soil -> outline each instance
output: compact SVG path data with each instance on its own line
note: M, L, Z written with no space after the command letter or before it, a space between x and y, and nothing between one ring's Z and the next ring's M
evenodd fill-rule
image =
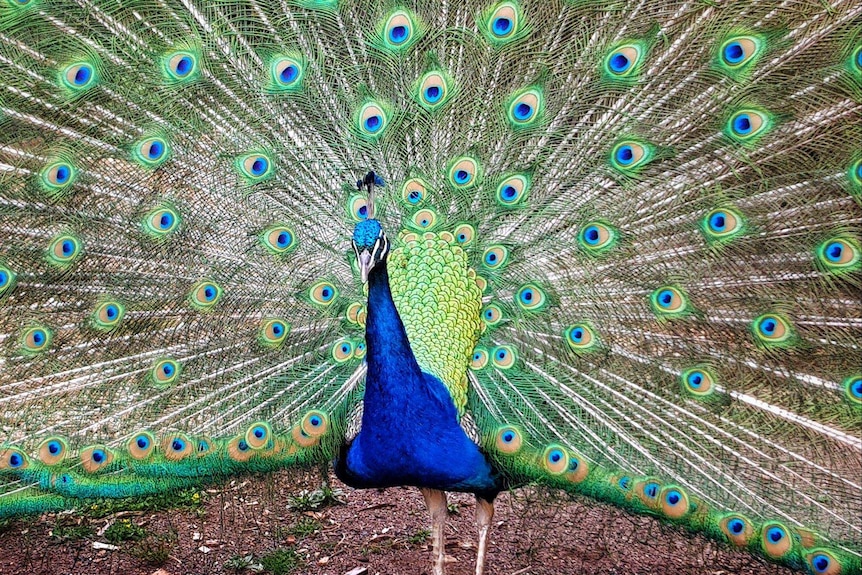
M199 508L115 513L101 519L70 512L8 522L0 534L0 574L55 575L212 575L259 572L334 575L353 573L408 575L430 574L429 520L421 494L414 488L356 491L330 478L332 489L342 490L344 503L304 511L296 508L296 494L321 487L321 476L313 472L286 472L269 476L244 478L203 490ZM792 571L650 517L633 516L606 505L532 489L503 493L497 500L486 568L486 575L647 575L676 574L719 575L789 575ZM447 525L447 575L473 575L476 554L475 503L471 495L450 494L450 515ZM109 542L110 526L118 524L133 533L146 533L144 540ZM282 549L282 564L265 563L271 570L262 570L261 560Z

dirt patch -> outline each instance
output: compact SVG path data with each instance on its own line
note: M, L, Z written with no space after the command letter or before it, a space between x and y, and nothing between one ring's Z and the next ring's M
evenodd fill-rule
M200 508L149 512L120 512L99 519L78 514L54 514L8 523L0 534L0 572L4 575L114 575L151 575L162 569L160 575L212 575L261 572L342 575L363 566L369 575L430 573L429 521L420 492L413 488L355 491L330 478L333 490L342 490L345 504L313 508L317 501L306 492L321 487L320 475L310 472L287 472L264 477L247 477L202 491ZM632 516L609 506L561 495L522 490L499 496L490 543L486 575L639 575L679 574L706 575L789 575L792 571L648 517ZM448 575L472 575L476 551L475 506L472 496L452 493L447 531Z

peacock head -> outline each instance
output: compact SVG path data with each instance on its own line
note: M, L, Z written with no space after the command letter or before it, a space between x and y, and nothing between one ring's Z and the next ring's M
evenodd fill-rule
M361 279L364 284L368 279L368 275L375 265L385 260L390 250L390 243L385 234L379 221L374 219L370 219L359 222L355 227L353 235L352 244L359 266Z

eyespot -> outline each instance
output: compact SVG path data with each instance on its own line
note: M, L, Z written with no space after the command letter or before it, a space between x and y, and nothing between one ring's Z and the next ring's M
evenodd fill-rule
M7 292L11 291L15 284L17 275L8 267L0 263L0 296Z
M291 91L299 88L304 75L304 63L298 58L283 56L274 59L270 66L270 70L272 87L279 91Z
M89 473L95 473L107 467L113 462L114 454L107 448L100 445L87 447L80 452L80 460L85 471Z
M792 331L789 322L784 318L776 314L771 313L762 315L755 319L752 325L752 329L757 340L762 343L768 345L778 345L790 343L792 336Z
M507 107L507 118L513 128L521 128L534 125L540 118L542 114L544 106L544 100L542 90L536 87L533 87L520 91L513 95Z
M196 453L197 443L189 439L186 435L179 433L172 433L163 437L162 442L162 450L166 459L173 461L180 461L193 454Z
M62 234L54 239L49 246L48 253L49 262L59 266L65 266L70 264L76 260L81 254L81 244L77 237L67 234Z
M519 6L514 2L506 1L498 4L486 13L482 21L482 30L490 41L495 44L501 45L523 36L524 31L524 24Z
M764 552L770 557L774 559L780 558L788 554L793 546L793 541L787 528L782 524L775 522L768 522L763 525L761 531L761 541Z
M514 347L507 345L499 346L493 349L490 355L494 366L500 369L510 369L515 365L517 358L517 354Z
M133 159L144 166L152 168L163 164L170 157L170 147L168 143L164 138L158 137L148 137L136 143L133 148Z
M321 281L312 286L309 291L309 295L313 303L324 307L333 303L336 299L338 295L337 289L329 282Z
M148 235L156 239L164 238L177 230L181 222L181 218L179 214L175 209L168 207L161 207L150 212L143 220L143 231Z
M578 237L579 246L585 250L588 254L597 255L605 252L612 248L616 243L618 235L615 229L601 222L590 222L581 228Z
M689 512L690 508L689 498L686 493L682 488L675 486L667 486L662 491L660 495L662 512L667 517L673 519L678 519L683 517Z
M806 561L814 574L819 575L839 575L842 571L842 566L839 560L831 553L824 549L815 549L805 555Z
M684 390L698 397L704 397L712 394L715 390L715 378L708 369L699 367L686 370L681 374L681 382Z
M527 175L519 174L515 174L505 178L498 186L496 192L496 198L499 204L508 207L514 207L521 203L524 199L530 188L531 183L530 179Z
M566 479L575 484L582 482L587 476L589 472L589 464L582 456L569 453L569 464L566 473Z
M94 326L100 329L110 329L116 327L122 321L125 311L124 305L116 301L105 301L97 306L93 315L93 322Z
M568 471L569 463L569 457L567 451L559 445L552 444L545 448L542 457L542 463L546 471L553 475L559 475Z
M9 470L22 470L28 467L29 463L29 459L24 452L14 447L0 448L0 471Z
M739 69L751 63L760 50L761 42L758 38L750 36L739 36L730 38L723 43L720 48L720 60L723 65L732 69Z
M40 461L47 466L52 466L57 465L63 462L69 454L69 449L67 441L63 438L54 436L47 438L40 443L38 450L38 456Z
M661 503L659 496L661 492L661 486L656 480L649 478L638 481L634 483L634 492L640 501L649 507L654 509L660 507Z
M368 201L367 197L363 195L354 195L349 198L347 206L348 212L353 221L356 222L367 220L369 216Z
M409 47L416 39L417 33L416 24L410 14L403 10L398 10L390 15L386 22L383 29L384 43L388 49L401 51Z
M528 311L539 311L545 307L548 303L546 293L537 286L533 284L526 284L519 289L515 296L515 303L522 309Z
M22 347L25 352L34 353L45 351L51 344L53 337L53 332L49 329L43 326L37 326L26 329L22 337Z
M74 181L77 173L74 167L68 162L63 161L53 163L42 170L40 180L44 189L55 192L68 188Z
M353 358L354 348L352 341L346 338L344 338L334 343L331 352L331 357L338 363L343 363Z
M474 226L465 223L457 226L454 231L453 234L458 245L465 247L472 244L476 235L476 230Z
M214 282L205 280L198 283L192 288L189 297L192 306L201 311L205 311L210 309L218 303L222 296L222 288Z
M857 404L862 404L862 376L857 375L847 378L844 383L845 394L850 401Z
M127 450L130 456L136 460L144 460L149 458L153 453L156 444L154 436L148 432L139 432L128 441Z
M211 438L204 436L198 436L192 440L196 447L196 453L198 457L203 457L211 453L215 449L216 444Z
M594 349L598 346L598 340L592 327L585 323L577 323L567 328L564 332L564 338L569 347L574 351L579 352L588 351Z
M487 248L483 253L482 263L485 268L489 270L498 270L503 268L507 264L509 256L509 251L505 246L499 245L495 245Z
M329 429L329 420L327 414L321 411L311 410L303 418L300 424L300 428L305 435L314 438L318 438L326 434Z
M498 451L508 454L513 454L518 452L521 448L523 443L523 439L520 431L516 428L512 426L506 426L499 429L496 435L495 444Z
M753 109L743 109L733 114L727 122L725 132L731 139L740 142L749 142L754 140L765 133L771 126L772 122L770 117L766 113Z
M633 77L639 70L644 50L643 46L633 43L620 46L611 51L605 59L604 64L604 69L607 76L615 79L629 78Z
M743 219L739 214L728 208L723 208L719 209L714 209L705 216L702 222L702 228L707 240L714 240L721 241L728 240L740 234L743 230Z
M848 176L851 183L857 188L862 187L862 158L851 165L848 171Z
M502 311L498 305L493 303L487 305L483 311L481 316L486 325L490 327L498 325L503 318Z
M198 63L197 58L193 53L184 51L178 51L166 54L163 64L163 69L167 75L167 79L174 81L186 81L194 78L197 74Z
M754 533L752 522L743 516L735 514L731 514L722 518L719 522L719 527L731 543L739 547L747 547Z
M435 228L438 222L438 217L435 211L425 208L415 213L409 220L411 227L420 231L428 231Z
M428 187L425 181L418 178L413 178L406 181L402 186L402 199L406 204L415 206L420 204L426 199L428 191Z
M364 325L365 308L362 304L358 302L354 302L349 305L347 309L346 316L347 320L351 323L357 325Z
M623 173L635 173L653 159L655 152L654 147L648 144L631 140L625 140L616 144L612 150L611 155L611 165L617 170Z
M354 359L361 359L365 357L367 351L367 347L364 341L354 341Z
M474 370L480 370L487 366L489 359L489 353L484 347L478 347L474 349L472 357L471 356L470 368Z
M277 347L283 343L290 331L290 324L281 319L267 319L262 322L260 337L262 343L267 346L272 347Z
M272 430L269 424L265 422L257 422L250 425L245 435L245 441L250 448L256 450L264 449L272 439Z
M97 75L95 67L91 63L85 62L80 62L69 65L65 68L61 75L62 84L67 88L76 91L80 91L85 90L95 85L97 80Z
M441 72L432 71L423 75L420 80L418 86L418 96L417 101L422 107L428 110L432 110L439 109L448 99L450 89L449 84L445 76Z
M279 225L266 229L260 237L260 241L269 252L275 255L282 255L287 253L293 249L296 245L295 236L292 230L285 226Z
M156 361L150 373L152 380L156 385L161 387L169 385L175 382L179 377L181 373L181 365L177 362L171 359L162 359Z
M684 293L680 290L674 287L666 286L658 289L653 292L650 297L650 301L653 311L660 316L678 316L687 311L688 305L687 299Z
M386 113L381 105L373 101L369 101L362 106L358 114L358 127L360 134L370 139L378 139L384 132L388 123L388 118Z
M828 271L835 272L839 271L844 272L859 268L862 261L862 256L860 256L860 248L850 238L837 237L833 237L822 243L817 249L816 254L820 265Z
M256 453L247 443L244 436L233 438L228 444L227 449L228 455L231 460L242 463L249 461Z
M254 183L264 180L273 175L273 161L269 156L262 153L253 153L238 158L236 165L241 175L250 183Z
M618 478L616 482L616 486L620 489L624 491L629 491L631 488L631 478L627 476L623 476Z
M458 189L463 189L471 187L477 183L479 178L479 164L475 159L468 157L462 157L454 162L448 172L448 177L451 185Z

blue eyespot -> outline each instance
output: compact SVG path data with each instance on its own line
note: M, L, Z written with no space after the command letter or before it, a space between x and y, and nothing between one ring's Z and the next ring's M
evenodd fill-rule
M818 554L812 558L811 563L817 573L825 573L829 569L831 562L830 558L827 556L822 554Z
M745 529L745 523L741 520L735 518L730 520L727 524L727 528L733 533L737 535L743 533Z
M723 212L715 212L709 219L709 226L712 231L719 233L725 231L727 225L726 218L726 214Z
M502 361L506 359L507 355L507 351L504 349L499 349L496 354L496 357L498 361Z
M64 165L57 165L54 176L56 186L57 185L61 185L67 182L71 174L71 171L69 167Z
M203 291L206 301L212 301L216 297L217 293L216 289L212 286L206 286Z
M658 494L659 490L659 486L656 482L651 482L644 487L644 493L647 497L651 498L655 498Z
M465 184L469 182L471 178L470 172L463 170L457 170L454 175L454 178L457 184L461 185Z
M4 270L0 270L0 288L4 287L7 283L9 279L9 274Z
M665 499L668 504L674 506L679 503L682 498L681 494L675 490L670 490L666 495Z
M408 194L408 201L411 203L416 204L420 202L422 198L422 194L418 191L414 190ZM462 237L467 237L463 235L465 234L461 234Z
M168 362L165 362L161 368L163 375L167 378L171 377L175 371L174 365Z
M242 439L237 443L237 448L242 452L248 451L250 448L246 441Z
M31 339L34 345L38 346L42 344L46 339L46 335L44 331L40 329L36 329L31 332Z
M464 243L467 239L467 235L463 233L462 233L457 236L457 241L458 239L459 243Z
M281 231L277 236L276 241L276 245L280 248L285 248L292 243L292 238L290 233L286 231Z
M370 132L375 132L380 129L382 125L382 121L380 115L373 115L366 118L365 123L365 128Z
M23 457L17 453L12 453L9 458L9 464L11 468L17 468L23 465L24 461Z
M844 251L844 245L840 242L832 242L825 248L824 252L827 258L828 259L833 262L840 262Z
M391 41L395 44L400 44L404 42L407 38L408 34L406 26L401 25L397 25L392 27L389 32L389 36Z
M769 336L773 335L776 332L777 324L775 320L767 318L759 324L760 330L764 335Z
M745 51L739 41L733 41L725 46L723 55L725 60L730 64L736 64L742 61L745 56Z
M141 450L146 449L149 447L150 443L149 439L145 436L139 436L136 440L136 444Z
M511 31L513 26L512 22L509 18L501 17L497 17L493 22L493 31L496 36L505 36Z
M56 455L62 451L62 446L58 441L52 441L48 443L47 449L51 455Z
M674 298L674 291L667 289L661 291L658 295L656 299L659 306L663 308L669 308L673 302Z
M82 86L88 83L92 76L92 69L87 65L80 65L73 78L73 83L78 86Z
M159 158L163 155L164 151L164 147L163 143L155 139L150 145L147 154L150 159L155 160Z
M105 311L104 309L106 315L109 320L113 320L118 316L119 312L119 308L113 304L109 304L111 305L106 306Z
M510 200L514 199L517 195L517 191L512 185L508 185L503 187L501 194L505 200Z
M629 477L625 476L621 477L618 481L618 485L621 489L626 490L630 489L631 484L631 480Z
M514 115L516 119L523 121L528 120L533 114L533 107L523 102L516 105L514 111Z
M185 450L186 446L185 441L179 438L174 438L171 444L171 449L177 452L181 452Z
M693 371L688 375L687 380L689 386L695 389L699 389L703 383L704 378L702 373L698 371Z
M282 323L278 322L273 322L271 325L272 334L279 338L283 333L284 331L284 326Z
M520 296L521 302L526 305L532 303L534 296L533 289L526 289L521 292Z
M175 220L174 216L169 211L164 211L158 221L158 227L163 230L167 230L171 228Z
M498 257L496 253L492 251L490 251L486 254L485 259L485 263L491 266L492 266L497 263L498 259Z
M314 415L309 419L309 423L314 427L319 427L323 422L323 421L319 416L315 415Z
M745 135L749 134L752 130L752 124L750 116L746 113L742 113L735 117L732 125L733 131L739 135Z
M100 449L97 449L92 452L92 456L91 456L93 461L98 464L104 461L106 457L106 455L104 451Z
M333 294L332 290L328 287L324 287L320 292L320 296L324 301L328 301L332 298Z
M439 86L429 86L425 91L425 100L432 104L437 102L441 97L443 93Z
M262 157L257 157L253 162L251 166L251 171L252 175L256 176L260 176L267 172L268 166L268 161Z
M292 83L298 76L299 72L298 68L294 65L288 65L280 72L279 76L282 82L286 84Z
M188 75L192 71L194 63L191 58L187 56L183 56L176 61L174 70L177 75L181 77Z
M857 398L862 399L862 378L857 378L851 382L849 386L851 394Z
M266 429L261 426L256 426L252 431L253 435L258 439L262 439L266 437L267 433Z
M779 527L771 527L767 532L767 538L773 543L777 543L781 541L785 536L784 530Z
M557 463L563 459L564 455L560 450L556 449L551 451L551 452L548 456L549 461L553 463Z
M616 152L616 161L620 164L625 166L630 164L634 161L635 157L634 151L631 145L626 144L618 148Z
M628 57L621 53L615 53L610 59L609 63L611 68L613 72L618 73L623 73L631 66L631 62Z
M516 437L516 435L511 431L506 431L502 436L502 440L506 443L511 443Z
M584 232L584 239L588 245L597 245L600 240L600 231L597 226L591 224Z

